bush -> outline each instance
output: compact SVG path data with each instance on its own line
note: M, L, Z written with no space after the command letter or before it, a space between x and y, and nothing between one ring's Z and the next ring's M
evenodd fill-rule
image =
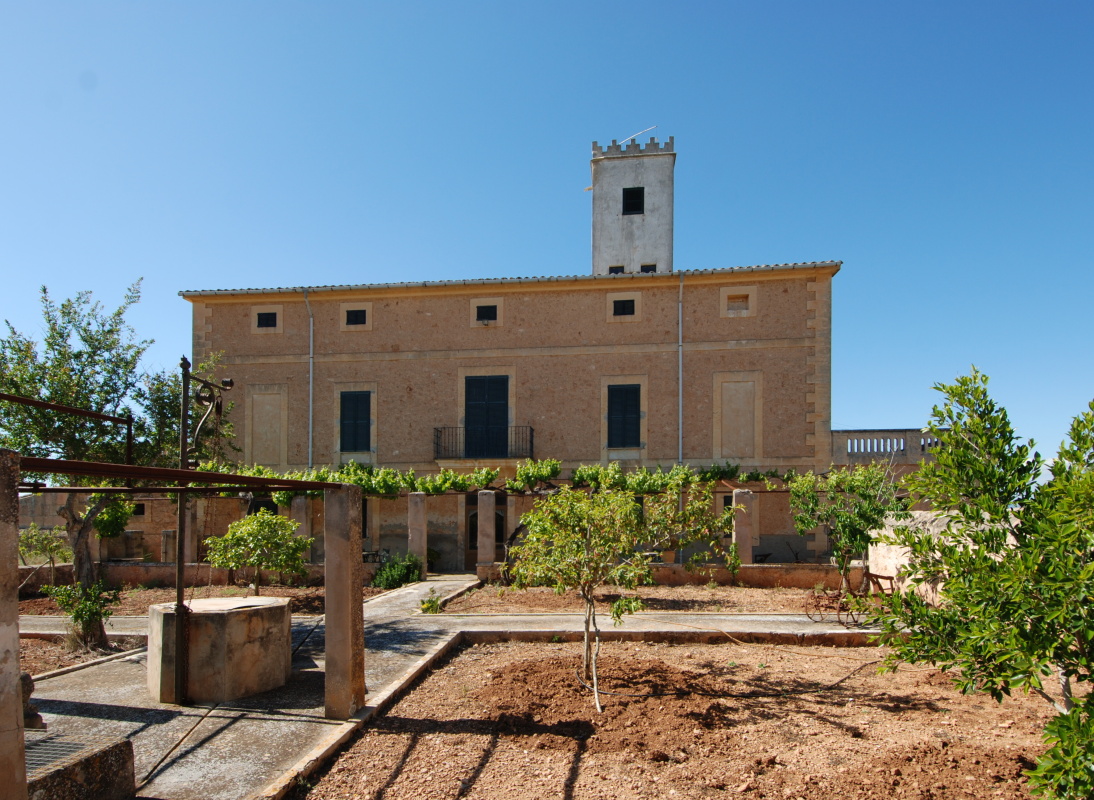
M387 590L398 588L404 585L417 582L421 580L422 563L420 558L412 554L407 554L403 557L397 556L380 566L375 575L371 586Z
M120 596L118 590L107 590L101 580L89 587L85 587L79 584L71 585L43 587L43 591L54 600L60 609L70 615L77 640L85 647L99 647L106 643L100 637L103 622L112 615L109 605L119 602Z

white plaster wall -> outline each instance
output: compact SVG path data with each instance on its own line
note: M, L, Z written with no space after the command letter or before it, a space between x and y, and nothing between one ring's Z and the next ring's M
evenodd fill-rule
M593 195L592 233L593 275L607 274L609 266L623 265L625 273L639 273L641 264L657 264L657 273L672 272L673 236L674 152L609 156L592 159ZM622 190L627 187L645 187L645 214L623 216L622 211Z

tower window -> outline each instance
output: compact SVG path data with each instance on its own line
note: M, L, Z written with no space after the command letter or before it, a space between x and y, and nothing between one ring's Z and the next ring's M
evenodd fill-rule
M644 187L632 187L622 189L622 215L639 215L644 214Z
M624 270L624 266L609 266L608 270L608 274L623 274Z
M133 506L132 516L143 516L146 514L145 505L144 503L134 503Z
M257 312L256 328L277 328L277 312Z
M478 305L476 308L476 321L485 322L497 321L498 317L498 309L496 305Z
M613 316L633 316L635 313L635 303L634 299L613 300Z
M657 264L643 264L640 268L640 273L655 273L657 269Z
M367 309L348 309L346 312L346 325L367 325Z

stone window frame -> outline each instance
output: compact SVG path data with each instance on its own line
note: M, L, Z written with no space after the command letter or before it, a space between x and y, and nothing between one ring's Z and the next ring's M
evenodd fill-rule
M335 456L334 463L343 464L353 460L363 464L372 464L376 462L378 432L377 419L378 398L376 381L358 381L352 382L332 381L331 412L330 418L334 420L331 449ZM370 392L369 415L369 451L341 451L341 396L343 392Z
M720 287L719 292L719 310L721 318L738 318L756 316L757 312L757 305L758 285L731 285ZM745 308L729 309L729 299L738 297L745 297Z
M470 299L469 308L469 323L471 328L491 328L504 326L505 322L504 297L476 297ZM497 309L497 320L482 321L477 319L477 307L485 305L494 305Z
M728 459L737 459L742 466L754 466L760 464L764 458L763 427L764 399L763 370L717 372L713 374L712 401L712 458L716 461ZM742 383L752 382L755 386L754 407L754 456L742 459L738 454L722 452L722 433L725 422L722 418L722 384L735 382Z
M648 413L649 405L648 374L626 374L622 375L601 375L601 428L600 435L602 464L612 460L635 460L644 459L648 444ZM640 421L639 444L638 448L608 448L608 387L618 385L634 385L640 385Z
M261 334L281 334L284 330L284 313L282 304L267 304L265 305L254 305L250 307L251 334ZM276 313L277 317L277 324L273 327L258 327L258 315L261 313Z
M369 331L373 330L373 324L374 320L373 311L373 302L342 302L339 306L339 330L345 332L352 332ZM352 310L364 310L366 313L366 323L362 325L348 325L346 322L346 312Z
M626 291L624 292L611 292L606 294L605 314L607 323L637 323L643 321L642 292L638 291ZM634 314L617 316L614 313L614 303L618 300L634 300Z

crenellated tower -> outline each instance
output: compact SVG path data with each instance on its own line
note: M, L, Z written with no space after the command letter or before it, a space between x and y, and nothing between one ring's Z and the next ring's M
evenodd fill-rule
M673 210L675 153L673 136L661 145L652 136L646 145L639 144L634 138L622 146L615 139L606 148L593 141L591 162L593 202L592 225L592 258L594 275L649 272L666 273L673 270Z

